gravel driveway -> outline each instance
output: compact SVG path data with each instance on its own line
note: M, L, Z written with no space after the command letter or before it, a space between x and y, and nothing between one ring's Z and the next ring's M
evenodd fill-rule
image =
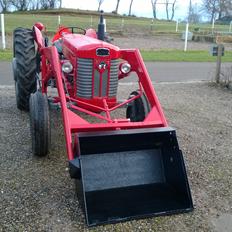
M91 229L91 231L224 231L231 229L232 213L232 148L231 144L232 134L232 120L231 116L232 108L232 94L226 90L213 87L206 83L173 84L157 84L155 87L170 124L176 128L179 142L184 154L194 203L195 209L192 213L133 221L112 225L102 226ZM84 217L75 195L74 186L68 174L62 125L59 112L52 111L52 141L53 147L49 156L44 159L33 157L31 153L28 115L16 109L14 93L14 89L10 87L6 88L0 87L0 207L0 231L88 231L84 221ZM127 89L135 87L124 84L120 89L121 95L128 96Z

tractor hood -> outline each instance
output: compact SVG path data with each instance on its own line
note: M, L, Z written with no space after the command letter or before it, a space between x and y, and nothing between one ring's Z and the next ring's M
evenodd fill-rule
M71 55L76 57L87 58L94 58L99 56L99 55L98 53L97 55L97 49L102 48L109 51L108 55L107 53L108 58L112 59L116 59L119 58L120 50L118 47L100 40L83 35L77 34L68 34L63 37L63 52L66 57L68 57ZM101 54L100 56L107 56L105 54Z

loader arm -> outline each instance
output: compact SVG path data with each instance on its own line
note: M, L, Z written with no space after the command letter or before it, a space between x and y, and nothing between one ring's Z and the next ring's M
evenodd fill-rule
M147 95L150 103L152 107L150 112L143 122L129 122L126 120L121 120L114 121L110 119L105 123L91 124L84 120L76 114L67 108L67 100L70 108L95 116L99 118L105 119L99 115L89 111L76 106L71 102L82 103L70 97L65 94L63 83L64 78L62 77L61 66L57 49L53 46L42 49L42 53L44 54L43 63L48 63L45 73L49 73L49 69L54 77L55 77L61 105L63 119L65 132L65 136L67 149L69 160L73 160L74 156L72 149L72 144L71 133L76 133L88 131L100 131L122 129L120 130L129 129L167 127L167 122L165 118L157 97L155 93L149 76L143 63L142 58L138 50L121 50L122 59L129 60L130 56L130 62L132 65L132 70L138 74L139 80L143 89L148 93ZM48 80L49 76L45 75L42 83L45 83L42 87L43 91L46 92L46 84ZM121 104L112 108L105 108L100 109L109 113L122 105L122 102ZM129 100L124 102L123 104L126 104L134 99Z

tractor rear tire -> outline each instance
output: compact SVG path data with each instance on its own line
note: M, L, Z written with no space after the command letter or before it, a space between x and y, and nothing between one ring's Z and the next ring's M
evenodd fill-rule
M145 95L144 94L139 98L138 98L133 101L129 103L126 112L126 118L129 118L131 122L140 122L144 120L147 115L150 111L150 106L147 99ZM135 96L136 96L140 94L136 91L134 91L130 94L129 99Z
M30 127L31 131L32 147L32 151L34 155L39 156L45 156L48 154L50 146L51 138L50 117L48 101L47 96L42 94L42 93L38 91L33 94L31 94L30 99Z
M28 111L29 109L29 102L30 94L35 92L37 89L36 71L37 67L36 58L36 52L33 34L32 30L23 28L16 28L14 31L13 46L13 50L14 56L12 64L13 68L14 75L15 85L17 87L16 92L16 101L18 109Z

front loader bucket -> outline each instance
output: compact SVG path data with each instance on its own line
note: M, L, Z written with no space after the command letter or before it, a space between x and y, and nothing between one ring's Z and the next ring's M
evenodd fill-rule
M142 218L152 216L164 215L191 211L193 208L191 196L184 163L183 157L178 145L175 132L172 128L164 128L160 129L124 130L119 131L99 133L79 133L80 157L70 161L70 175L77 180L77 184L78 195L83 205L88 226L92 226L100 224L117 222L135 218Z

